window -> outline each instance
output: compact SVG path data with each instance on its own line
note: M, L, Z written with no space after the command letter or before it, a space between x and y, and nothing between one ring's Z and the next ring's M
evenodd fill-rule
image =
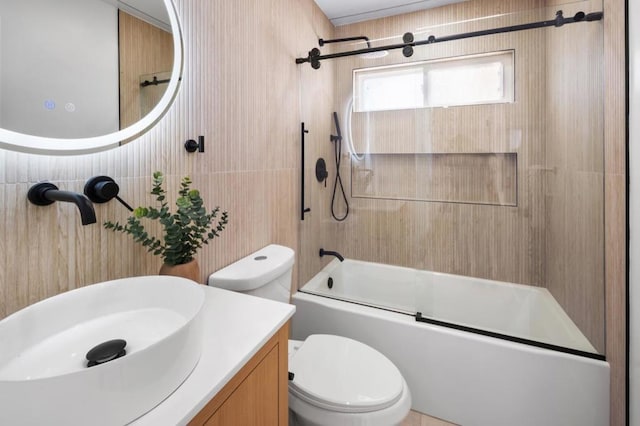
M359 89L356 98L356 111L370 111L393 110L424 107L425 96L424 91L424 75L422 67L398 67L366 72L356 71L356 85Z
M354 70L354 111L359 112L432 107L440 107L514 102L514 50L479 55L475 55L398 65Z

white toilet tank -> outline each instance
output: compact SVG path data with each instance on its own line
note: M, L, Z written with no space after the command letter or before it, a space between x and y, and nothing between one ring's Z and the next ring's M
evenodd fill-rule
M294 251L290 248L283 246L272 244L261 249L211 274L208 279L208 285L287 303L289 303L292 272L294 261Z

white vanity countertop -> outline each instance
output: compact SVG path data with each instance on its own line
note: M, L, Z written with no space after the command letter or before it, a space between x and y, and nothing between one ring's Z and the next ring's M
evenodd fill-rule
M205 286L206 296L202 319L204 336L200 360L191 374L177 390L155 408L129 425L137 426L186 425L229 381L274 334L291 318L295 311L295 306L211 287Z

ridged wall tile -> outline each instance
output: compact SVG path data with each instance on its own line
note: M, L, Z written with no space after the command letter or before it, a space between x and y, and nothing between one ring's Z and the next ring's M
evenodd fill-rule
M440 108L353 114L353 137L356 151L383 154L413 153L436 155L448 153L457 155L516 152L518 173L517 207L475 206L471 204L448 205L434 202L353 198L349 158L343 157L341 172L353 214L345 223L335 224L332 243L343 254L365 260L416 267L427 265L438 271L533 285L543 285L544 270L542 261L544 205L543 191L531 184L541 180L544 152L540 147L544 101L535 95L544 81L544 52L536 47L545 39L542 31L535 30L519 33L499 35L416 48L413 56L405 60L397 50L382 59L370 60L354 57L335 60L336 86L334 108L341 114L351 94L352 69L512 49L516 50L516 76L526 76L516 79L516 103L504 105L483 105L460 108ZM431 33L439 35L526 22L541 12L532 9L540 4L533 2L471 2L335 28L337 37L363 34L370 37L374 45L399 42L404 31L414 31L418 40ZM398 192L411 191L411 186L425 185L409 175ZM445 171L432 178L437 185L448 185ZM396 167L398 179L415 166ZM385 175L380 184L394 185L394 176ZM499 14L503 15L477 21L472 18ZM343 49L365 46L346 43ZM331 197L330 192L316 192L321 197ZM451 25L441 24L461 21Z
M151 175L157 170L164 172L170 197L174 201L180 178L188 175L203 193L208 208L217 205L231 213L229 227L198 254L203 282L208 274L270 243L276 242L298 249L299 161L299 122L303 107L316 116L315 99L299 97L299 68L294 61L296 56L305 54L308 44L317 42L317 32L333 31L333 27L311 0L217 2L176 0L176 7L182 26L185 47L183 76L174 104L151 131L132 142L113 150L89 155L52 157L0 150L0 230L3 236L0 253L0 318L49 296L97 282L124 277L157 273L162 260L148 253L129 236L104 229L102 223L107 220L125 221L129 212L116 201L95 205L98 224L81 227L77 208L68 202L45 207L32 206L25 197L32 183L49 180L64 190L82 192L86 179L96 175L110 175L120 186L120 196L132 206L151 204ZM182 145L188 139L195 139L200 135L206 136L205 154L187 154ZM312 84L327 87L323 93L331 92L331 80L318 79Z
M625 425L625 384L628 379L625 367L625 361L627 356L626 341L626 251L626 229L624 225L626 218L626 175L610 173L606 176L605 183L606 204L605 213L605 258L607 285L606 292L606 337L607 359L611 366L611 425L620 426Z
M626 424L625 414L626 408L625 387L627 378L625 366L627 354L625 349L626 315L626 219L626 139L625 112L626 84L625 71L626 67L625 38L625 0L603 0L605 17L604 22L605 106L604 119L605 149L605 238L606 304L607 331L606 335L607 357L611 367L611 426L621 426Z

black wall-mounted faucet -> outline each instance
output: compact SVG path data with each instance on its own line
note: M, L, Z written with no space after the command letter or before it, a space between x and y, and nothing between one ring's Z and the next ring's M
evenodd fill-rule
M96 223L95 211L91 202L87 197L82 194L68 191L60 191L57 186L48 182L41 182L32 186L28 192L28 198L31 203L41 206L49 205L57 201L70 202L75 203L80 212L82 225L86 225Z
M342 255L335 251L331 251L325 250L322 248L320 248L319 252L319 256L322 257L326 255L334 256L340 260L340 262L343 262L344 261L344 257Z

